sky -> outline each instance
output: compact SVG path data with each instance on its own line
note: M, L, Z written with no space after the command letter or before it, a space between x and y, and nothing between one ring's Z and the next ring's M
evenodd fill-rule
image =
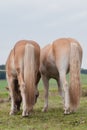
M41 47L41 48L58 38L67 37L75 38L81 45L83 49L83 53L82 68L83 68L87 69L87 0L0 0L0 65L5 64L10 51L14 46L17 41L25 39L28 40L33 40L37 42Z

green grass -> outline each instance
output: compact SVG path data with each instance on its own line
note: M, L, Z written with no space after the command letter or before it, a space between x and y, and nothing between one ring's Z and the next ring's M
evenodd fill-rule
M3 98L8 96L7 90L6 89L7 84L6 80L0 80L0 98Z
M22 112L22 108L21 111L19 112L14 116L9 116L10 106L10 102L5 103L1 103L0 106L0 130L83 130L87 130L87 97L81 97L80 104L80 105L76 113L69 115L64 115L63 113L63 109L62 100L58 95L57 85L55 81L53 80L50 81L49 99L49 107L48 112L44 113L41 111L43 107L44 103L44 94L42 80L39 84L39 89L40 95L37 102L34 107L34 111L30 114L30 116L26 118L22 118L21 114ZM5 87L7 84L7 82L5 81L0 81L0 98L4 98L8 97L8 93ZM87 89L87 75L81 75L82 85L82 89Z

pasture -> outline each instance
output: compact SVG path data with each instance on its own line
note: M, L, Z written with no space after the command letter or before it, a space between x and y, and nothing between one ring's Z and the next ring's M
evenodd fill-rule
M82 89L83 92L81 97L80 104L79 108L78 108L77 112L70 115L64 115L63 113L63 109L62 100L58 93L57 85L55 80L51 80L50 82L49 95L49 108L47 113L44 113L41 111L43 107L44 103L44 94L42 81L41 80L38 86L39 88L39 97L35 106L34 105L34 110L30 115L29 117L23 118L21 114L22 112L22 110L14 116L9 116L10 106L10 102L0 103L0 130L83 130L87 130L87 75L81 75ZM5 87L7 84L8 83L4 80L0 80L0 98L6 98L8 97L8 93Z

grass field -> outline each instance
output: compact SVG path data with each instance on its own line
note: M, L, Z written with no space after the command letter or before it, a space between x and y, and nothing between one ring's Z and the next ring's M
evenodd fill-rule
M44 101L44 96L43 85L41 81L39 84L39 89L40 95L36 104L34 107L34 110L29 117L25 118L22 118L21 114L22 112L22 110L14 116L9 116L10 106L10 102L2 103L0 105L0 130L87 130L87 98L86 96L82 96L80 101L80 105L76 113L69 115L64 115L63 112L62 99L58 96L58 92L56 82L53 80L52 79L50 83L49 98L49 108L47 113L44 113L41 111L43 107ZM7 84L7 82L5 81L1 81L0 79L0 98L6 98L8 97L8 93L5 87ZM87 91L87 75L81 75L82 86L82 90Z

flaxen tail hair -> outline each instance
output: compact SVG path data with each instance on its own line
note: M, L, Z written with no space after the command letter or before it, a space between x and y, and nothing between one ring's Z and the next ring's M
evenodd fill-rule
M27 44L25 47L24 63L24 77L26 90L27 92L26 91L27 104L30 111L33 107L35 100L35 50L33 45L31 44Z
M79 53L81 53L81 46L80 48L79 44L75 43L71 43L71 47L70 58L70 87L69 91L70 97L70 106L72 111L75 111L77 108L79 104L81 92L81 88L80 77L80 71L82 56L83 55Z

